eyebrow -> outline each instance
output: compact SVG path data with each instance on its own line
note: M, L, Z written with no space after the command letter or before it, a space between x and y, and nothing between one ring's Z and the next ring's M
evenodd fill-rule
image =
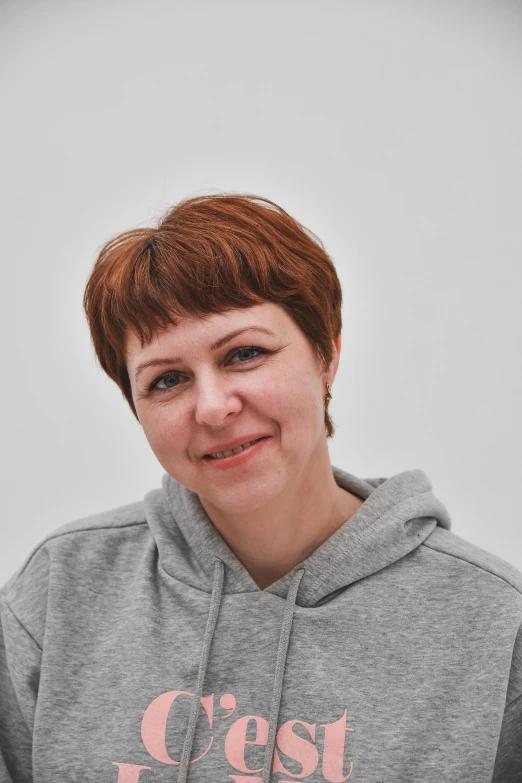
M250 325L233 331L222 337L210 345L210 350L213 352L217 350L240 334L247 331L257 331L276 338L276 334L264 327L257 325ZM184 360L180 357L168 357L166 358L150 360L140 364L136 369L134 377L136 381L141 372L148 367L157 366L163 366L180 363Z

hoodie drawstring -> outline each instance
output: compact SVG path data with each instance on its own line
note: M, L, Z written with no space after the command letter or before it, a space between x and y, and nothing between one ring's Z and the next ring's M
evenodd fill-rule
M270 783L271 771L276 735L276 730L280 707L282 689L291 629L298 588L305 571L301 568L293 577L286 599L285 610L280 635L275 671L269 720L269 728L263 767L262 783Z
M264 760L262 783L270 783L271 771L281 699L284 675L295 605L300 582L306 570L301 568L294 576L287 594L279 641L271 700L268 735ZM219 612L223 588L225 567L223 562L216 558L213 585L208 616L198 672L196 690L190 714L179 768L178 783L187 783L188 767L193 745L200 703L210 652L212 640Z
M197 678L196 691L192 705L181 758L178 779L178 783L186 783L189 762L192 749L203 686L209 658L211 644L216 624L220 606L224 579L224 563L217 558L215 564L214 579L209 610Z

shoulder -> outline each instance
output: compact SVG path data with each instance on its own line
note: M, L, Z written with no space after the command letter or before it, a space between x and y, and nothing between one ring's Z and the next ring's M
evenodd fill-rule
M428 553L437 572L435 584L439 585L446 606L452 607L456 624L467 625L470 634L480 631L483 645L490 645L494 654L496 647L504 645L511 664L507 688L507 703L511 703L522 694L522 572L508 561L470 542L447 529L437 526L421 546L424 553Z
M437 557L446 558L447 562L453 561L455 567L482 579L487 583L493 583L496 579L511 589L515 601L519 602L522 609L522 572L506 560L466 540L450 530L437 526L421 546L431 551Z
M151 538L145 515L144 501L140 500L73 520L57 527L46 535L32 550L10 578L0 587L0 601L36 641L41 644L44 632L50 590L53 585L69 578L81 580L88 574L90 578L101 580L105 574L112 570L116 562L124 562L130 570L134 561L138 561Z
M122 528L142 525L146 523L143 499L76 519L57 527L47 535L40 545L44 544L71 534L90 532L101 532L115 530L121 530Z

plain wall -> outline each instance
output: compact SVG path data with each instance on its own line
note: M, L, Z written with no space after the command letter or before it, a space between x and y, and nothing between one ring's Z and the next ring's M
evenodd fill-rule
M148 490L159 485L163 471L120 392L96 364L82 308L83 290L99 247L119 231L151 223L183 197L211 191L251 192L273 199L321 237L336 265L344 290L342 353L330 408L337 432L329 446L332 463L362 477L382 477L413 468L423 468L450 513L454 532L522 569L520 510L521 443L522 63L522 4L515 2L392 2L350 1L166 2L29 2L18 0L0 4L2 261L2 396L3 510L0 526L0 584L8 578L42 538L62 523L142 498Z

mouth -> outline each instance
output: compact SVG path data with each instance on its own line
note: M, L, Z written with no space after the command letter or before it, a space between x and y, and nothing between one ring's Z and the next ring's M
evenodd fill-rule
M234 449L222 452L218 452L214 454L208 454L204 455L203 459L213 461L226 461L245 451L247 451L260 441L267 440L269 436L264 436L253 441L248 442Z

